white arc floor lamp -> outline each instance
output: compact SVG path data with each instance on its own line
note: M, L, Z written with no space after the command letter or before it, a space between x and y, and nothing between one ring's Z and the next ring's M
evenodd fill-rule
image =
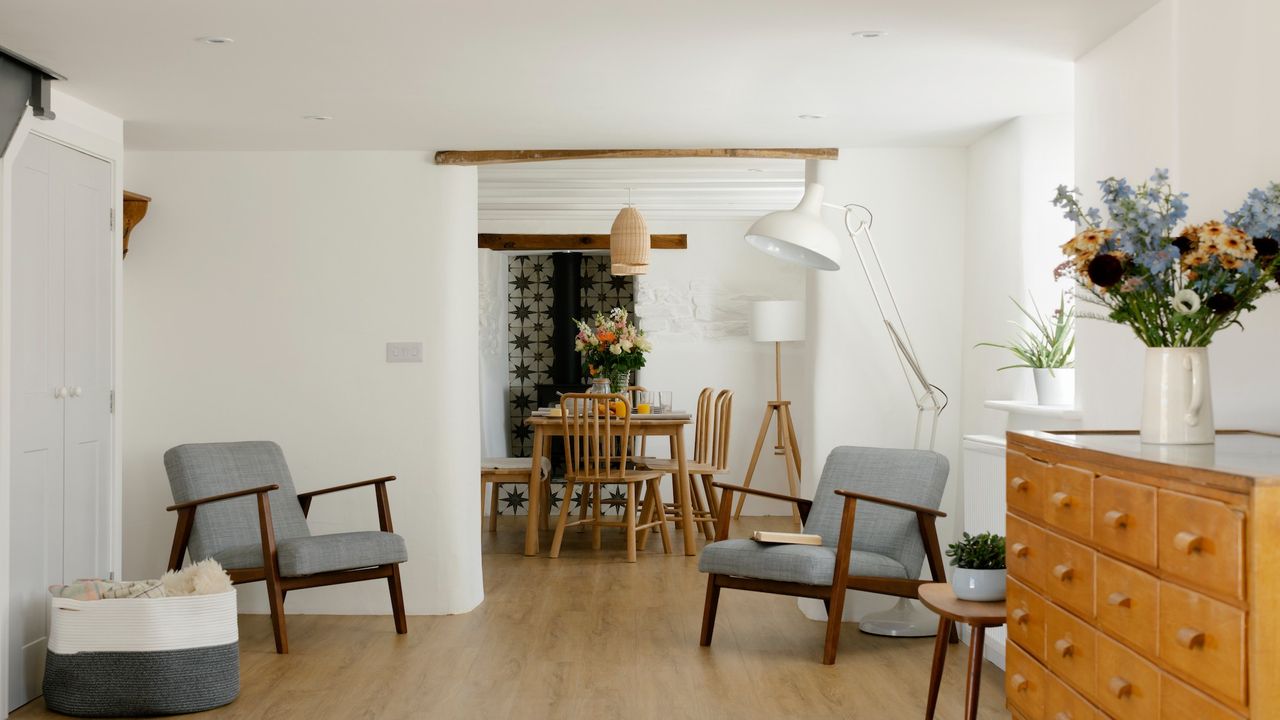
M745 237L748 243L760 250L779 259L821 270L832 271L840 269L841 247L838 239L821 219L822 208L827 207L842 211L845 226L887 332L888 338L902 369L917 409L913 446L933 449L939 415L946 404L946 394L927 380L911 341L871 236L872 214L866 207L858 204L839 205L823 202L824 187L817 183L808 183L801 201L794 209L769 213L752 224ZM903 597L891 610L865 616L859 625L859 630L873 634L904 637L924 637L936 634L937 617Z
M777 439L773 454L784 456L790 492L793 496L800 494L801 460L789 403L782 397L781 343L803 341L805 337L804 305L798 301L759 301L752 304L751 337L758 342L772 342L775 346L775 368L776 390L775 400L768 402L750 462L742 484L749 488L772 423L776 417ZM735 519L741 516L746 494L740 494L734 514ZM797 526L801 524L798 508L792 504L793 521Z

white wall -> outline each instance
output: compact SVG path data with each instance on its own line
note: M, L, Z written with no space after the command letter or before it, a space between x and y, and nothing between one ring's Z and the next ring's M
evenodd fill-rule
M1224 210L1237 208L1249 189L1280 179L1280 137L1274 132L1274 118L1280 115L1280 97L1265 90L1266 69L1275 63L1269 37L1280 24L1280 4L1267 0L1165 0L1078 61L1076 81L1076 174L1078 186L1096 198L1096 181L1113 174L1142 180L1156 167L1170 167L1175 187L1190 193L1190 221L1220 219ZM1268 296L1252 314L1242 317L1245 329L1220 332L1209 349L1217 426L1280 431L1280 387L1257 381L1257 368L1280 353L1280 300ZM1088 428L1137 428L1140 410L1143 348L1126 327L1087 321L1079 325L1077 391ZM1228 41L1206 43L1206 33L1227 33Z
M937 149L841 149L839 161L814 163L813 176L826 187L826 200L838 204L857 202L874 211L874 240L922 365L930 380L949 394L951 404L942 414L935 447L951 461L951 477L941 507L949 516L938 524L944 545L955 533L960 508L956 479L960 473L960 408L964 399L961 369L966 211L966 150L941 148ZM840 272L808 271L808 376L812 379L804 445L809 480L805 483L806 496L812 496L823 461L832 448L842 445L911 447L916 408L864 277L848 243ZM845 617L852 618L890 606L892 599L857 593ZM846 237L839 213L830 209L824 214L830 227L842 240ZM812 614L821 614L821 605L803 608Z
M151 577L163 571L174 525L162 454L179 443L265 439L281 443L300 492L391 473L400 478L389 486L395 529L407 539L409 562L402 568L409 613L451 613L468 611L482 600L475 464L480 453L476 391L478 384L476 178L473 168L435 167L424 152L138 152L129 154L128 186L153 197L149 215L134 233L125 270L125 371L131 402L125 440L125 575ZM386 583L358 583L289 594L288 609L293 612L389 613ZM372 490L317 499L309 523L316 533L377 529ZM387 341L424 341L424 364L386 364ZM259 583L241 591L242 609L264 611L264 592Z
M650 216L647 223L651 233L687 233L688 250L653 250L648 274L637 277L637 311L639 324L650 335L654 348L638 378L649 390L671 390L676 406L691 410L702 387L730 388L734 391L733 422L730 443L730 473L724 481L742 482L766 404L774 396L774 357L772 344L754 343L746 333L752 299L804 299L804 271L778 262L748 246L742 238L751 221L743 219L693 220L662 219ZM483 220L480 230L495 233L575 233L608 231L587 221L558 219L549 211L547 220ZM783 345L784 393L797 401L804 379L802 342ZM788 490L782 458L771 455L772 441L762 458L752 485L764 489L784 491ZM743 513L759 515L791 514L783 504L750 500ZM666 440L651 439L647 448L649 454L663 455L668 452ZM797 416L797 433L804 437L806 415ZM685 438L692 443L691 429Z
M992 131L967 149L967 208L964 259L964 330L963 334L964 400L960 409L964 434L1003 434L1007 414L982 407L985 400L1012 399L1035 401L1035 393L1030 370L996 370L1015 361L1007 351L974 347L979 342L1008 342L1016 331L1009 321L1025 322L1010 298L1031 310L1030 297L1047 313L1056 307L1061 290L1070 287L1053 281L1053 268L1060 263L1059 245L1073 233L1073 227L1050 203L1057 185L1074 183L1071 115L1047 115L1016 118Z
M52 90L52 106L56 114L55 120L36 119L28 112L17 129L0 163L0 517L7 528L10 513L11 363L11 317L13 310L10 281L12 240L11 181L14 162L24 141L34 132L110 162L112 167L116 217L122 217L123 122L120 118L102 111L56 89ZM120 342L122 308L121 295L121 261L117 255L113 272L113 369L117 395L117 412L113 426L112 507L112 539L111 566L118 575L121 569L121 424L125 402L121 381ZM8 706L9 576L10 538L7 530L0 530L0 715ZM112 239L118 247L122 242L122 226L118 223Z
M477 251L479 284L480 420L481 453L483 457L505 457L509 455L509 438L506 428L506 412L509 347L508 340L508 266L506 257L503 253L482 249Z

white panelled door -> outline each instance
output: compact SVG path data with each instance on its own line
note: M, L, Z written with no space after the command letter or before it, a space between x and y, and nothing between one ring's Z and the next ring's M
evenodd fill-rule
M9 710L40 695L48 625L48 585L108 574L110 566L111 301L112 237L109 221L112 205L110 164L35 135L25 141L13 172L13 388L10 549Z

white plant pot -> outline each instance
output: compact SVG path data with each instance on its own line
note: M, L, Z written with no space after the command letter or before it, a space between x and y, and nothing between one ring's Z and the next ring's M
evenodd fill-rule
M1165 444L1210 444L1215 442L1215 430L1212 405L1207 348L1148 348L1146 352L1141 438L1144 443Z
M1006 589L1007 569L974 569L956 568L953 574L952 583L954 593L958 599L971 601L986 602L1002 600L1006 595Z
M1071 368L1058 368L1054 369L1034 368L1033 373L1037 394L1038 405L1067 406L1073 406L1075 402L1075 370Z

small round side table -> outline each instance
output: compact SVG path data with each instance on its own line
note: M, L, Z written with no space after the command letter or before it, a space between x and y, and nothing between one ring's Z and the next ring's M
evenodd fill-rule
M971 627L965 698L965 720L975 720L977 715L979 688L986 628L1004 626L1006 617L1005 601L977 602L957 599L949 583L929 583L919 587L919 601L941 617L934 652L925 720L933 720L946 656L948 640L955 622L963 623Z

